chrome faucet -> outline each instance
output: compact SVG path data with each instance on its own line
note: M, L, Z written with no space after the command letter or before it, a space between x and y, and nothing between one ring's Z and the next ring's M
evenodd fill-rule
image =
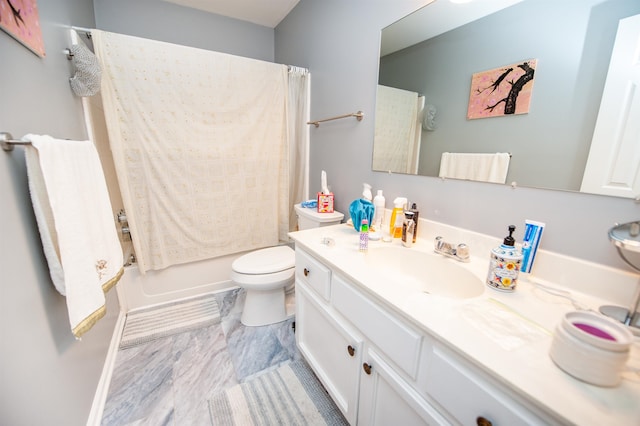
M470 258L469 249L467 245L463 243L458 244L455 246L452 244L444 241L442 237L438 236L435 240L434 245L434 250L435 252L457 260L463 262L469 262Z

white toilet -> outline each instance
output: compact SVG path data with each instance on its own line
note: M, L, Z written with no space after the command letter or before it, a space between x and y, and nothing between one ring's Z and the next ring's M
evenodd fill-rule
M288 246L284 245L254 251L238 258L232 264L231 280L247 291L241 318L242 325L251 326L261 326L284 321L293 311L287 312L286 294L285 290L293 296L295 264L295 251ZM332 225L340 223L344 216L341 212L327 213L317 213L316 209L304 208L299 205L294 205L298 220L298 230Z

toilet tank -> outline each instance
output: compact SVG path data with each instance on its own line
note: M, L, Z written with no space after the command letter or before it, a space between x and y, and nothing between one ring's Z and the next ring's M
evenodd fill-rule
M299 203L294 206L297 216L298 230L302 230L338 224L342 221L344 214L337 211L330 213L318 213L316 208L308 208L302 207Z

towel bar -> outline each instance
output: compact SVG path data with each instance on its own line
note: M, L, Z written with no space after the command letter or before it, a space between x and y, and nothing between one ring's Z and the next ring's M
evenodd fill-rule
M350 117L355 117L358 121L362 121L364 114L362 111L356 111L358 112L346 114L338 116L325 119L307 122L307 124L313 124L316 128L319 127L320 123L323 122L335 120Z
M0 144L3 150L7 152L14 150L14 145L29 145L32 143L28 141L14 140L11 133L5 132L0 132Z

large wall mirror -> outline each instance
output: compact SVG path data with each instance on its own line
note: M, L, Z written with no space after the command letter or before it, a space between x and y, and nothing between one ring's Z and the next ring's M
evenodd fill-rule
M617 145L615 154L590 154L596 123L602 116L619 117L622 110L601 110L603 95L620 20L640 14L640 2L636 0L484 0L466 4L454 4L447 0L437 0L382 30L382 37L376 112L376 131L373 153L373 170L439 177L442 153L509 153L505 183L528 187L602 193L582 186L586 164L608 155L632 160L630 165L636 184L640 179L640 123L626 129L626 149ZM467 119L472 76L476 73L533 60L537 60L528 112L481 119ZM405 117L403 107L389 106L395 97L402 97L405 92L417 98L417 105L402 100L412 113ZM640 122L640 94L625 108L631 119L627 123ZM465 17L466 23L452 29L438 28L451 16ZM419 27L434 30L440 34L417 37ZM613 192L608 195L637 196L636 188L622 193ZM495 10L481 11L481 3L493 5ZM615 137L612 131L611 138L603 143L613 145ZM506 76L507 84L515 84L515 78ZM399 150L407 137L411 142ZM421 15L430 22L420 24ZM474 11L466 14L464 7Z

